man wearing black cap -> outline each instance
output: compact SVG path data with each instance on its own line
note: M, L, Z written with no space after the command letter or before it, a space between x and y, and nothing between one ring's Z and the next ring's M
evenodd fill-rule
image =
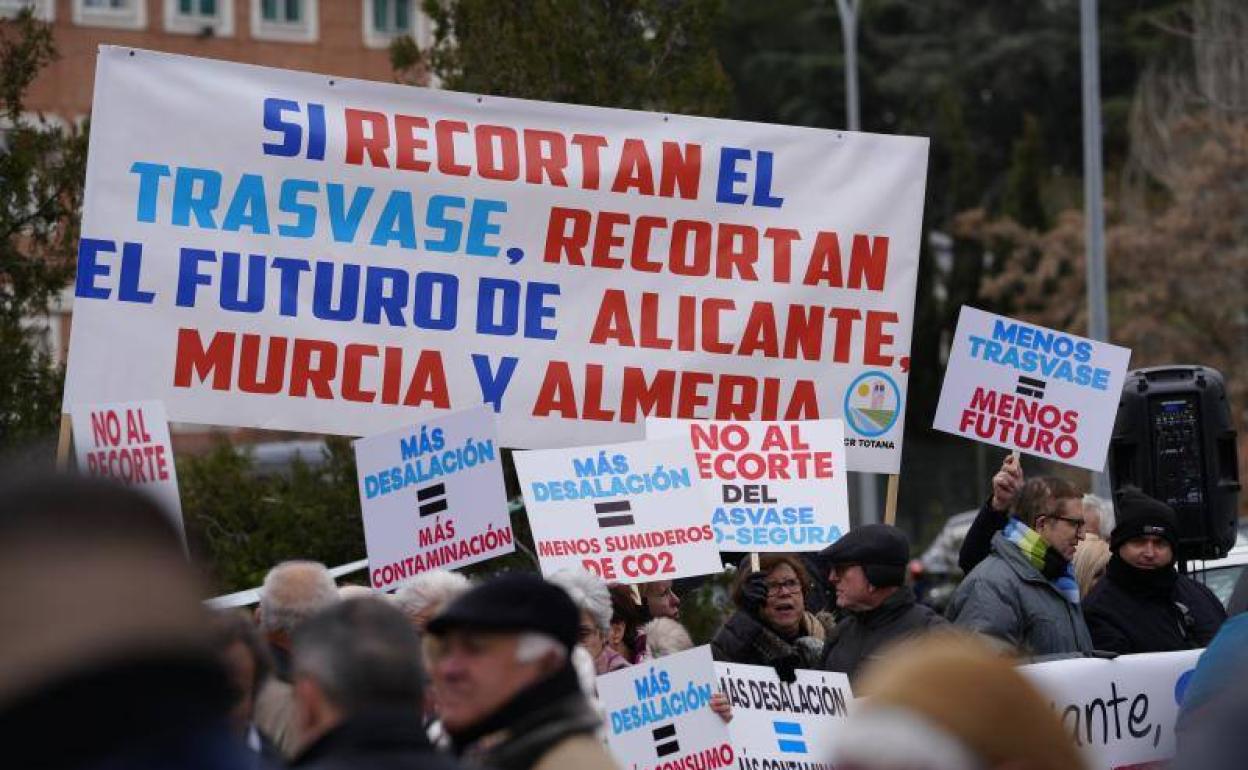
M1217 632L1226 616L1223 606L1208 588L1177 572L1175 554L1178 544L1177 516L1169 506L1146 495L1136 488L1126 487L1115 495L1117 523L1110 540L1112 553L1104 579L1098 582L1085 600L1084 614L1096 648L1124 654L1204 648Z
M602 723L582 693L569 656L578 639L580 613L565 591L532 574L508 573L476 587L450 604L429 623L431 673L437 710L457 754L497 770L554 770L558 768L584 768L588 770L612 770L616 767L594 733Z
M947 622L928 607L918 604L912 590L904 584L906 566L909 561L909 545L906 536L896 527L885 525L866 525L854 529L819 554L828 571L828 578L835 590L837 607L847 615L835 628L826 650L823 663L823 670L843 672L854 678L860 667L890 644Z

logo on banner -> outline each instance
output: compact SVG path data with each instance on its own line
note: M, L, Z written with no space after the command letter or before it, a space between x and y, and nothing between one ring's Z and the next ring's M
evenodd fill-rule
M882 371L871 371L861 375L854 380L846 392L843 409L846 423L854 432L866 437L880 436L890 430L896 422L901 409L900 389L892 377Z
M804 739L801 722L774 721L773 726L778 742L779 750L783 753L790 753L805 754L809 752Z
M653 729L652 733L654 740L656 753L658 757L662 757L679 752L680 748L676 736L676 729L675 724L668 724Z

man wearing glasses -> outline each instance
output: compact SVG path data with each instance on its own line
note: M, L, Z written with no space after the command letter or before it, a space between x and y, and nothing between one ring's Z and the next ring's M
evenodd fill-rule
M904 584L906 566L909 561L909 543L901 529L886 525L868 525L855 528L820 554L827 577L835 593L836 606L845 615L830 634L823 661L822 669L845 673L853 680L861 667L890 645L936 626L945 624L944 619L927 607L918 603L912 590Z
M1094 647L1080 607L1080 598L1071 563L1085 526L1079 492L1068 482L1051 476L1026 480L1013 501L1013 511L1003 530L993 535L989 556L975 567L955 593L946 616L957 625L997 639L1030 656L1090 653Z

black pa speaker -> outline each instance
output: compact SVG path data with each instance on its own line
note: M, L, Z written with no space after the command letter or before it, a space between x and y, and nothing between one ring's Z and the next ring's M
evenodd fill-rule
M1131 372L1125 380L1110 446L1109 473L1114 490L1133 484L1149 495L1170 505L1178 515L1180 530L1179 558L1183 561L1220 558L1236 543L1239 483L1236 436L1222 376L1217 370L1200 366L1169 366L1141 369Z

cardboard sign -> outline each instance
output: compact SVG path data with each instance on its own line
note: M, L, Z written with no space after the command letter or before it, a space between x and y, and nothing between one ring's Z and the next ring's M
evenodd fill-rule
M645 415L688 419L801 420L846 416L852 470L896 472L899 467L928 149L928 140L478 96L105 46L98 56L65 402L119 400L155 384L173 420L360 436L487 402L500 411L499 439L505 446L543 448L640 439Z
M715 662L720 688L728 697L734 712L729 731L738 754L739 768L761 770L765 768L816 767L832 758L837 733L845 723L853 696L847 676L843 673L797 670L797 680L792 683L782 682L773 668Z
M605 714L604 720L608 745L620 767L641 770L683 770L688 767L733 768L735 755L726 723L708 707L711 697L719 689L710 647L702 646L597 677L598 698Z
M849 528L843 423L838 420L795 422L698 422L647 418L647 438L688 437L701 475L714 492L710 515L718 546L723 550L770 552L818 551L839 539Z
M968 307L962 308L933 427L972 439L1099 472L1104 467L1123 382L1131 354L1128 349L1021 322Z
M1021 666L1020 671L1050 699L1064 726L1084 753L1090 770L1114 770L1133 765L1170 760L1175 754L1175 726L1187 676L1194 668L1202 650L1120 656L1114 660L1094 659L1075 659Z
M515 551L493 413L485 406L354 442L371 587L391 590L427 570L457 568Z
M168 514L185 541L185 533L173 452L164 405L157 400L106 404L77 404L70 408L77 468L89 476L109 478L150 494Z
M719 572L721 568L714 534L707 516L707 500L687 439L672 439L603 446L520 452L514 458L543 574L550 574L564 568L581 567L611 582L638 583Z

